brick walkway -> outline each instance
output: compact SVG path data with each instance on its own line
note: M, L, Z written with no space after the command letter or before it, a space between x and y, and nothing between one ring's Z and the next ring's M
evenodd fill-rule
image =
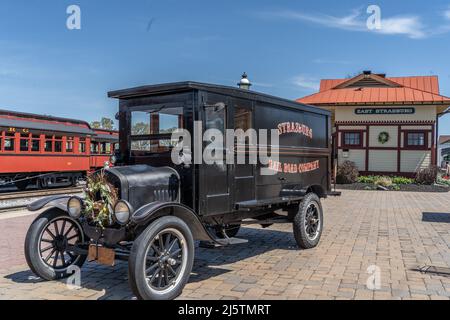
M297 250L289 225L273 226L267 229L253 227L243 228L240 237L249 239L249 243L217 249L207 249L197 248L195 264L191 278L181 297L187 299L437 299L450 299L450 276L423 274L412 269L429 266L450 268L450 194L377 192L371 191L344 191L342 197L324 200L325 218L324 233L319 247L311 250ZM0 276L0 299L132 299L127 280L127 265L121 262L114 269L87 263L82 272L82 289L69 291L64 282L43 282L32 275L24 263L22 249L24 235L32 216L0 220ZM378 290L369 290L366 285L368 277L367 268L372 265L379 266L381 286Z

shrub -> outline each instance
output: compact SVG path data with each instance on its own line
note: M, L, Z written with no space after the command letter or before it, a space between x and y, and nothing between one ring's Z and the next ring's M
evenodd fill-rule
M380 176L382 177L377 177L375 181L374 182L375 185L384 187L388 188L388 187L392 186L393 183L391 178L386 176Z
M438 176L437 181L440 185L441 184L445 185L450 186L450 177L446 175L445 175L441 177L439 177Z
M374 184L374 182L376 178L375 176L359 176L357 180L357 182L367 184Z
M414 179L403 177L393 177L392 179L392 183L397 185L401 185L412 184L414 183Z
M338 167L336 178L336 182L339 184L351 184L356 182L359 175L359 172L357 168L355 163L350 161L345 161L339 166Z
M422 169L417 173L415 181L419 184L431 185L431 184L435 183L435 182L437 178L438 170L437 166L430 166L430 167L423 169Z

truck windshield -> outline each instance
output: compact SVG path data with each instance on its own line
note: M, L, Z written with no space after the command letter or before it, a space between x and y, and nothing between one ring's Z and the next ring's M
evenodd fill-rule
M131 151L133 156L140 156L148 154L170 152L172 147L179 141L172 141L171 134L177 129L183 129L183 107L149 106L146 107L140 107L131 112Z

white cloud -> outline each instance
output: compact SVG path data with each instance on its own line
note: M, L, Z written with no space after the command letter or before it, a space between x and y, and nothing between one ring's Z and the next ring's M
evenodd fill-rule
M405 35L411 38L416 39L423 38L428 35L419 17L415 16L406 16L402 17L384 18L381 21L381 29L375 31L383 34L400 35Z
M318 91L320 87L320 81L315 78L310 77L303 75L299 75L295 77L294 77L292 81L294 85L295 85L304 89Z
M293 11L282 11L266 13L262 13L262 17L297 20L315 24L330 28L338 29L357 32L370 32L388 35L401 35L406 36L412 39L419 39L428 37L433 35L440 34L450 31L445 25L430 29L423 24L420 16L414 15L410 15L387 17L381 16L381 29L370 30L367 26L368 15L360 9L355 9L350 14L343 16L335 16L317 13L316 14ZM445 12L445 17L450 20L450 9Z
M444 12L444 17L449 20L450 20L450 8L448 9Z

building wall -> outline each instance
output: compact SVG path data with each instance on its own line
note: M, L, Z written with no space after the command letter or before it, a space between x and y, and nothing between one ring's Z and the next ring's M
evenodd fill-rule
M346 160L355 162L360 171L367 174L378 173L405 175L413 175L418 171L436 162L435 155L435 134L436 106L395 106L395 108L415 108L415 113L411 115L406 114L398 115L359 115L355 113L355 108L389 108L389 106L339 106L335 108L338 145L338 160L340 164ZM426 148L421 149L413 147L406 148L405 141L407 131L422 131L426 133L427 143ZM343 146L343 135L344 131L360 132L363 142L358 146ZM381 132L387 132L390 140L383 144L377 140Z
M336 122L349 122L364 121L368 122L373 121L395 121L406 122L419 121L423 122L436 120L436 106L431 105L427 106L417 105L402 105L400 106L340 106L336 107L336 117L335 115ZM415 108L415 114L390 115L359 115L355 114L355 109L360 108L390 108L388 107L397 108Z

